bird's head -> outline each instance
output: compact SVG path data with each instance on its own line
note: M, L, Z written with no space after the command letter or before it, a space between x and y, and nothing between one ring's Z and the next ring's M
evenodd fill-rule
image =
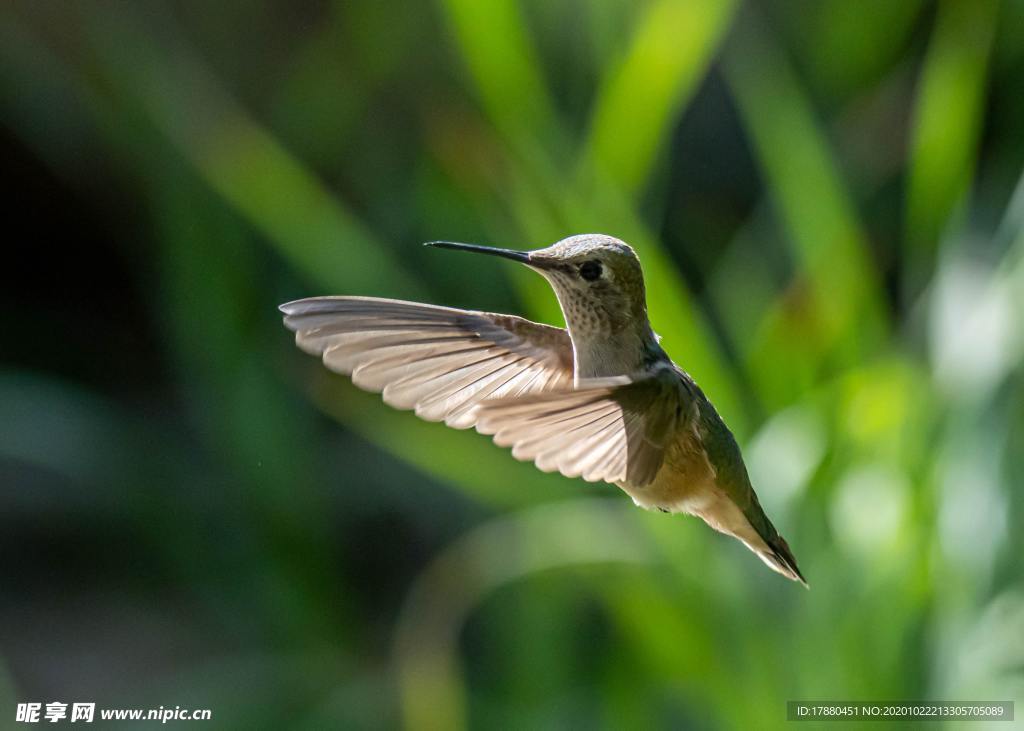
M613 335L627 329L648 328L643 275L638 257L632 248L621 240L603 234L582 234L563 239L548 247L527 252L448 242L432 242L428 245L490 254L519 261L543 275L554 289L568 326L574 336Z

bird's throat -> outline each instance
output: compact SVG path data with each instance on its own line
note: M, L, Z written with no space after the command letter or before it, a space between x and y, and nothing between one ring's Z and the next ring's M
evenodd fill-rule
M575 380L624 376L635 379L647 376L667 357L649 327L644 321L644 328L627 329L616 332L577 334L570 329L575 359Z
M612 288L582 290L570 282L563 282L558 275L549 273L548 277L556 293L574 349L575 380L624 376L635 379L649 374L659 361L667 358L649 324L642 289L630 297Z

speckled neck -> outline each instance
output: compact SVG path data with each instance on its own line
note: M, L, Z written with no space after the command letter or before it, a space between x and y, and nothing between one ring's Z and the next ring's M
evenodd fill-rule
M648 373L659 360L667 358L650 326L643 300L633 302L613 291L592 293L571 287L559 287L556 283L555 290L574 346L576 379L622 376L638 377Z

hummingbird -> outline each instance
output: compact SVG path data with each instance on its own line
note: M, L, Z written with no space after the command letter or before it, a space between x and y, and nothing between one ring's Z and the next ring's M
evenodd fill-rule
M625 242L607 235L586 234L567 237L545 248L523 251L444 241L427 242L427 246L491 255L520 262L544 277L554 290L567 328L538 323L513 315L457 309L391 299L351 296L310 297L280 305L285 325L295 332L298 348L320 357L328 369L349 376L357 387L381 394L385 404L458 429L473 428L511 450L513 458L533 462L542 471L619 486L640 508L698 516L712 528L741 541L773 570L807 586L791 549L761 508L734 436L696 382L666 354L648 320L643 272L635 251Z

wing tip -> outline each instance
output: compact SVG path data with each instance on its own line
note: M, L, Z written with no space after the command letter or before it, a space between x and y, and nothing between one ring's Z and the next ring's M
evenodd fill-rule
M311 297L292 300L278 305L278 310L287 316L306 314L316 305L334 298L322 297Z

